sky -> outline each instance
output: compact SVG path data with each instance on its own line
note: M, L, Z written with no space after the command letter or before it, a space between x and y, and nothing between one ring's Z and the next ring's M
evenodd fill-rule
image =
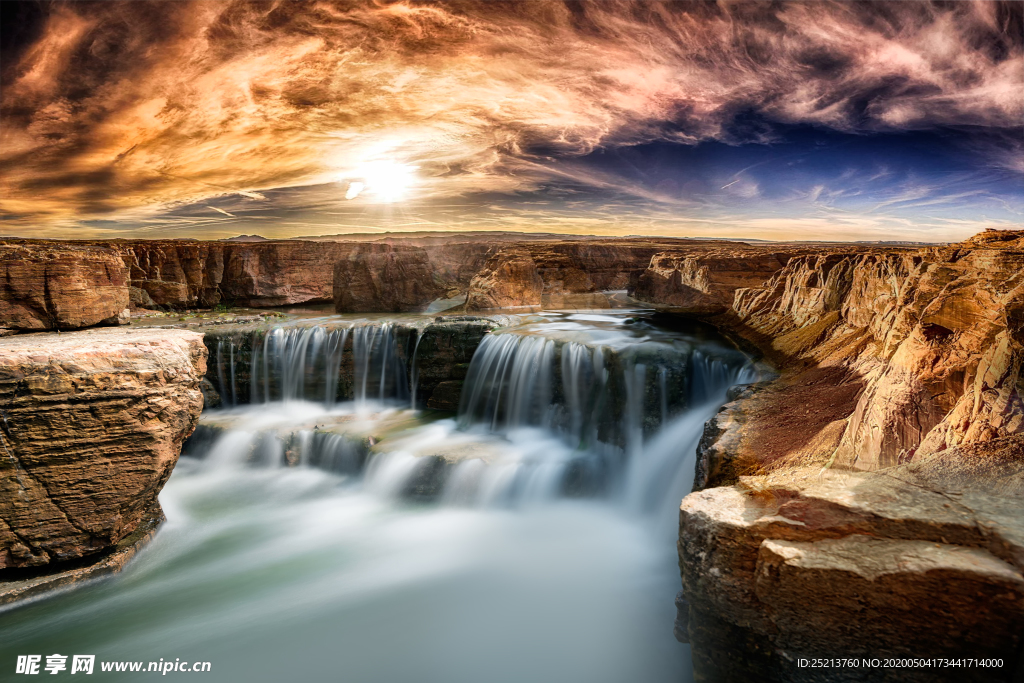
M0 54L0 235L55 238L288 236L434 230L484 230L785 240L956 241L988 228L1020 228L1024 222L1024 2L876 2L658 2L653 0L416 2L312 0L4 2Z

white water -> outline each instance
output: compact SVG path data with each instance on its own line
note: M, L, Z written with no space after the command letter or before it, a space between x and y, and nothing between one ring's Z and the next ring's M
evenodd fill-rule
M626 326L626 314L589 314L581 319L554 315L488 341L473 359L460 417L424 425L392 441L391 451L373 457L360 475L352 440L298 428L299 467L284 467L284 444L267 431L352 413L367 421L393 419L409 406L407 395L370 385L388 370L360 375L356 402L271 402L235 409L241 419L213 445L204 460L183 457L160 497L169 520L152 543L121 576L0 615L3 653L89 653L102 660L210 660L209 681L494 682L676 682L689 680L688 648L672 639L673 599L679 583L673 538L677 504L692 483L694 451L704 421L718 408L730 383L752 379L741 360L709 341ZM296 332L260 357L261 368L279 363L286 396L303 397L312 358L334 359L328 333ZM476 449L484 455L451 466L436 503L407 503L399 495L428 461L420 456L443 449ZM392 378L402 373L380 327L362 332L366 366L391 364ZM688 387L689 405L673 404L664 388L679 370L677 360L702 378ZM629 353L660 343L679 350L672 367L657 366ZM566 498L566 481L571 472L584 472L604 485L586 488L582 498ZM617 423L608 429L608 394L618 381L629 396ZM601 442L598 433L615 436L616 443Z

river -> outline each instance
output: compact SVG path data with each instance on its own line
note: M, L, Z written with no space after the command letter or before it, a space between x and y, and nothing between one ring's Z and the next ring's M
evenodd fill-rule
M416 370L389 365L386 328L357 326L335 337L322 328L305 347L268 344L257 363L285 374L274 379L285 395L253 389L256 402L203 415L230 426L181 459L160 497L168 522L122 574L4 612L0 616L4 654L95 654L97 661L209 661L212 669L195 677L213 681L344 681L352 683L677 683L690 680L689 649L673 639L674 596L679 586L674 539L678 504L693 482L694 453L704 422L724 401L727 387L756 379L748 359L704 328L667 329L654 323L648 310L621 310L534 314L487 336L472 358L458 416L436 419L412 408L410 389ZM360 343L366 363L352 399L336 402L314 393L289 367L330 367L332 343ZM321 431L320 425L339 420L394 423L402 428L363 462L350 441ZM450 450L435 496L414 495L428 465L422 454ZM97 673L99 680L150 680L159 674ZM313 334L292 328L278 334L289 335Z

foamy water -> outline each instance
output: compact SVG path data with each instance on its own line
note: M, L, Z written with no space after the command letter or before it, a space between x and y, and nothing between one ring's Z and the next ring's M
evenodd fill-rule
M537 321L488 339L473 360L460 417L418 426L389 441L387 451L372 455L364 468L311 466L312 439L300 440L300 467L284 467L277 436L290 426L352 413L363 420L390 419L408 407L408 392L368 406L365 391L358 402L287 401L233 408L234 420L199 460L183 457L159 498L169 519L155 539L120 576L0 614L5 662L10 654L96 654L98 660L180 660L212 662L207 681L473 682L669 682L689 680L689 651L671 636L679 581L674 546L676 508L692 483L694 452L704 422L719 406L729 385L754 377L743 357L710 341L672 332L626 329L629 312ZM487 454L452 463L435 501L413 504L400 495L425 462L422 454L456 446ZM666 376L690 376L686 405L669 402ZM656 343L679 352L659 355L666 368L628 353ZM597 483L582 497L567 496L566 477L585 475ZM148 674L97 674L98 678L145 680ZM297 344L279 344L297 364L315 360L295 356ZM336 358L329 334L315 346ZM619 404L614 429L603 424ZM369 354L362 380L371 384Z

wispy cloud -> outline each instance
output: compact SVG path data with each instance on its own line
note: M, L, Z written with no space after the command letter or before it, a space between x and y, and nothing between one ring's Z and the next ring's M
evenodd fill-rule
M333 185L374 160L389 159L418 166L417 198L427 203L481 193L530 192L556 183L606 189L682 209L690 205L680 195L611 177L566 161L599 149L663 140L681 143L771 141L772 130L741 121L750 110L766 120L860 133L966 126L1015 131L1024 116L1024 50L1020 33L1021 7L1014 3L667 3L634 1L508 3L166 1L55 5L40 38L8 72L1 103L0 198L10 221L25 225L73 226L88 217L137 222L195 202L235 216L271 198L274 189L322 185L342 197L347 186ZM743 201L760 196L757 181L738 177L720 188ZM350 202L365 207L375 199L362 193ZM1008 157L997 162L1012 170L1020 164ZM875 209L915 199L883 200Z

